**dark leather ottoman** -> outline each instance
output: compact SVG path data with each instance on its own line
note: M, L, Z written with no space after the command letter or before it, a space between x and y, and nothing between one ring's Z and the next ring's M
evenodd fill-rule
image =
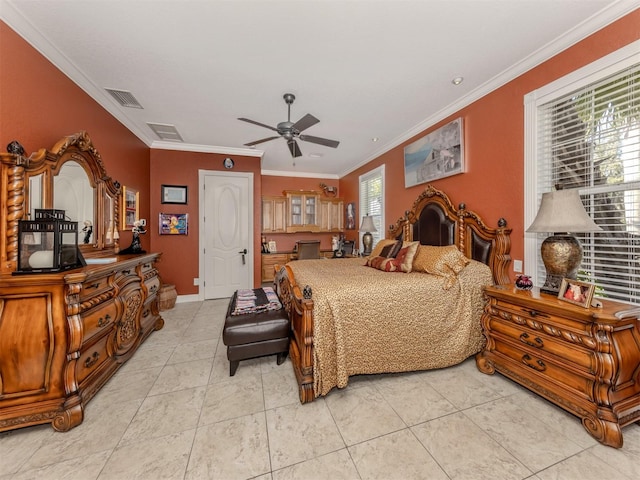
M283 364L287 356L289 347L290 322L284 309L263 312L238 315L230 314L234 311L237 295L236 291L230 301L223 330L223 341L227 348L227 357L230 363L230 376L235 375L239 361L262 356L277 354L277 365Z

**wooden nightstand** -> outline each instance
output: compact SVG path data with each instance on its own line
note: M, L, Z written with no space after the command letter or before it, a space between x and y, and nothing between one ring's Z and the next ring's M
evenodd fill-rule
M483 332L487 340L486 348L475 357L480 372L491 374L497 371L579 417L587 431L601 443L618 448L623 444L621 427L640 420L640 308L613 301L603 300L603 308L582 308L540 292L536 287L531 291L520 291L512 286L486 287L488 302L482 318Z

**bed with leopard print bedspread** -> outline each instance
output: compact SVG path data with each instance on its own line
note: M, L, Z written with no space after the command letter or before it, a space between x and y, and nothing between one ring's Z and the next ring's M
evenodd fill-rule
M314 398L326 394L335 387L342 388L347 386L350 375L414 371L440 368L457 364L481 350L484 341L481 331L480 319L484 306L483 288L493 283L491 270L484 264L473 260L459 274L453 286L445 291L443 277L418 272L406 273L385 272L366 266L363 258L294 261L287 264L301 290L306 285L312 286L313 316L313 338L305 340L313 342L313 392L301 392L301 401L312 401L302 396L312 394Z

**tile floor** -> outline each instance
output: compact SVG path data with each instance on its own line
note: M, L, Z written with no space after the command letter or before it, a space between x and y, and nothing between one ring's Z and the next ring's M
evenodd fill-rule
M600 445L587 434L577 419L500 376L479 374L472 359L452 368L418 373L354 377L349 387L306 405L299 404L294 376L289 361L278 367L274 356L242 362L235 377L229 377L226 350L220 337L228 300L178 304L164 314L165 329L154 333L87 406L84 423L67 433L55 433L50 426L37 426L0 434L0 479L120 479L243 479L278 480L299 478L312 479L593 479L640 479L640 424L623 428L625 446L618 450Z

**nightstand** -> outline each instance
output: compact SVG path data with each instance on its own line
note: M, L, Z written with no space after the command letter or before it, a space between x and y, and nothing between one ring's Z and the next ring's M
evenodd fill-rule
M512 286L492 286L485 289L488 300L482 319L482 328L487 341L485 348L476 355L477 368L483 373L492 374L497 371L580 418L585 429L601 443L618 448L623 444L621 427L640 420L640 308L614 301L603 300L603 308L583 308L563 301L553 296L541 293L537 287L530 291L521 291Z

